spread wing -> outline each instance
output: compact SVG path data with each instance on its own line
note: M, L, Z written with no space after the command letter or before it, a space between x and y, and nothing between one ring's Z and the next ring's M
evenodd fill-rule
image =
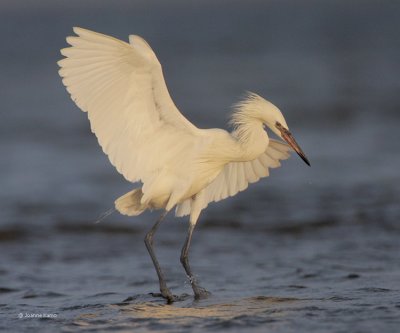
M145 40L138 36L129 36L129 44L115 38L80 28L74 28L74 32L79 36L67 37L67 41L71 46L60 51L66 57L58 62L60 68L59 73L72 98L81 110L88 113L92 131L95 133L102 148L118 171L129 181L144 181L154 173L191 147L200 131L181 114L170 97L164 79L161 66L155 54ZM174 154L166 153L173 148Z
M235 195L239 192L244 190L249 186L247 184L257 182L260 178L269 176L269 168L276 168L280 166L280 161L289 158L291 149L287 144L276 140L270 139L269 145L265 152L256 159L252 161L242 162L233 162L226 164L224 168L214 181L204 188L199 196L203 201L201 204L202 209L206 208L210 202L216 202ZM176 207L176 216L184 216L190 214L192 199L188 199Z

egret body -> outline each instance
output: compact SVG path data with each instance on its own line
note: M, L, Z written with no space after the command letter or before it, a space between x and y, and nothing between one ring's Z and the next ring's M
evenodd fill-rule
M163 214L145 237L145 242L157 272L162 296L171 301L175 299L168 288L153 249L153 236L166 213L175 208L176 216L190 215L189 230L181 254L181 261L188 276L196 298L203 298L209 293L199 286L190 268L188 254L194 228L201 212L211 202L216 202L243 191L249 184L269 175L268 169L280 166L280 160L287 159L292 147L308 165L308 160L294 139L282 114L278 108L258 95L250 93L246 99L236 105L231 121L234 130L230 133L221 129L200 129L187 120L178 110L168 92L159 61L148 43L139 36L129 35L129 43L98 33L80 28L73 28L77 36L66 38L71 47L60 50L65 59L59 61L59 73L66 88L79 108L88 114L92 132L96 135L100 145L118 171L129 181L139 185L115 201L115 208L122 214L136 216L149 209L163 209ZM265 126L288 143L268 138Z

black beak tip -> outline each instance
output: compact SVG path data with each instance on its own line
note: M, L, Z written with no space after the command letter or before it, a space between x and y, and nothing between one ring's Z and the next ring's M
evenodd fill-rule
M299 155L304 162L310 167L311 167L311 165L308 159L307 158L307 157L300 155Z

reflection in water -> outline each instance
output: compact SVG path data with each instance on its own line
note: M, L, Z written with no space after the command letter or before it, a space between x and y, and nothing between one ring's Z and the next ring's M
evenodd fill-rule
M183 320L190 320L190 318L209 318L211 317L223 319L232 319L232 318L245 315L250 316L265 314L266 310L270 310L279 308L279 304L286 304L295 302L300 300L293 298L266 297L260 296L258 297L247 298L226 303L202 305L196 305L196 301L189 305L181 306L177 303L172 305L147 302L127 305L121 308L124 314L139 318L175 319L180 318Z
M94 324L99 325L99 318L104 319L104 312L109 311L109 313L116 311L120 313L117 323L142 323L144 319L149 323L160 325L177 325L182 326L195 324L199 319L208 319L203 322L207 326L246 325L251 323L270 322L284 318L288 307L293 308L303 300L294 298L260 296L240 299L227 302L216 302L212 300L194 301L192 296L183 295L184 300L171 305L167 304L163 301L151 301L148 295L138 295L132 303L126 302L107 306L101 309L99 313L92 312L81 314L75 319L74 324L80 326L90 326ZM104 325L108 322L104 320Z

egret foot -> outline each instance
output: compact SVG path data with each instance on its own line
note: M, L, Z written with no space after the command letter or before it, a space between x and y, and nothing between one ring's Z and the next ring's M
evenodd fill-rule
M193 288L194 292L196 301L197 300L204 299L208 298L211 294L210 292L203 288L198 286L194 287Z
M177 300L177 296L173 295L168 288L165 288L161 289L161 296L167 300L168 304L172 303Z
M168 305L169 304L173 303L173 302L178 300L178 296L174 295L171 293L166 293L165 291L161 293L149 293L154 297L161 297L167 300Z
M174 295L170 293L169 295L164 295L161 293L149 293L154 297L162 297L166 299L169 305L170 304L174 302L183 301L189 298L190 296L189 294L185 293L179 296L178 295Z

